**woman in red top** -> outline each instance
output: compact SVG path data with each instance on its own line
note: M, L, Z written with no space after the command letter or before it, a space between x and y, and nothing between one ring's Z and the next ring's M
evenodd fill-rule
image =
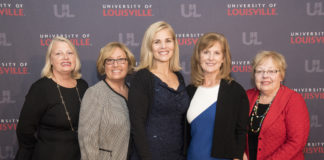
M262 51L256 55L253 61L253 77L256 87L247 91L250 104L250 119L248 135L248 145L246 151L247 155L245 159L249 156L249 160L304 160L303 150L308 138L310 125L309 120L309 115L306 104L301 95L281 84L284 79L286 68L285 58L281 54L271 51Z

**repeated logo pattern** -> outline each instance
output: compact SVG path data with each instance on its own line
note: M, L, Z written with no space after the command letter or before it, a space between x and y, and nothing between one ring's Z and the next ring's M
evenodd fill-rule
M310 115L311 125L310 136L304 151L306 160L319 160L324 158L324 139L322 135L324 131L324 107L323 103L324 97L323 81L324 61L323 57L324 45L324 33L323 29L324 3L320 0L296 1L292 0L280 1L262 1L254 0L246 1L238 0L222 1L208 0L203 2L183 0L102 0L92 1L84 0L63 2L59 1L39 1L35 2L24 0L1 0L0 6L0 132L6 133L0 139L0 159L7 160L12 160L17 149L15 130L21 108L24 102L24 98L31 84L40 78L40 73L44 63L47 48L53 37L62 36L68 38L77 47L82 65L81 70L83 77L91 86L100 79L96 71L96 62L100 48L109 42L118 41L128 45L138 61L143 34L150 24L160 20L164 20L172 25L179 45L181 66L186 83L190 83L190 72L191 68L190 61L194 47L203 34L209 32L218 32L224 34L228 40L232 57L232 76L247 89L252 88L251 78L252 66L251 62L256 53L262 50L273 50L283 54L286 58L288 65L286 77L284 84L296 91L305 99Z

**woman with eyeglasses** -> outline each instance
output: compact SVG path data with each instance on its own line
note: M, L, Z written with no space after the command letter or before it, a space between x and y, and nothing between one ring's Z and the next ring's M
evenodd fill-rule
M100 75L105 75L105 78L94 85L87 90L83 98L81 106L79 124L79 130L78 135L81 153L81 160L125 160L127 159L130 136L130 123L127 105L129 87L125 82L125 78L128 73L131 73L135 64L135 59L132 53L125 45L118 42L112 42L101 48L99 57L97 61L97 69Z
M253 61L253 77L256 87L256 88L248 90L247 93L250 103L250 118L248 134L248 143L244 159L255 160L304 160L303 149L308 139L310 123L309 120L309 115L306 104L301 95L281 84L284 79L287 65L284 56L274 51L262 51L257 54Z
M174 31L168 23L160 21L151 25L146 31L143 38L141 49L140 63L132 81L129 94L129 106L132 130L131 131L134 144L134 149L130 159L134 160L185 160L185 156L183 155L184 137L185 114L189 105L189 99L185 87L184 80L180 72L179 51L178 45Z

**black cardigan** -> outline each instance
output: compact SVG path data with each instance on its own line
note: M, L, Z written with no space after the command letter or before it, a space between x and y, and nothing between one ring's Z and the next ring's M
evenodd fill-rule
M128 102L129 112L131 123L131 132L132 142L135 146L137 154L141 160L152 160L152 156L150 152L149 145L147 140L146 131L146 124L148 116L150 112L150 107L152 103L154 95L154 80L153 75L150 71L146 69L142 69L135 73L132 78L130 87L129 92L129 96ZM182 75L178 72L173 72L180 78L179 81L184 81Z
M242 86L233 80L230 83L226 80L222 79L220 83L219 93L218 95L216 113L214 128L212 147L212 151L211 156L217 158L242 158L244 151L246 143L246 138L247 128L249 116L249 102L245 91ZM188 85L187 90L191 100L194 95L197 88L193 85ZM187 130L186 134L188 142L186 145L188 146L190 138L190 127L188 123Z

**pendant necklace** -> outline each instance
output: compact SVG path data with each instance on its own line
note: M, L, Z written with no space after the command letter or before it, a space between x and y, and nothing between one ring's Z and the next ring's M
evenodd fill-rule
M64 100L61 92L59 84L57 82L57 87L61 100L62 103L64 107L67 119L68 119L70 127L71 127L72 132L76 131L75 130L73 127L71 120L70 115L68 111ZM80 104L81 102L81 100L77 85L76 84L76 88L75 86L79 100Z

